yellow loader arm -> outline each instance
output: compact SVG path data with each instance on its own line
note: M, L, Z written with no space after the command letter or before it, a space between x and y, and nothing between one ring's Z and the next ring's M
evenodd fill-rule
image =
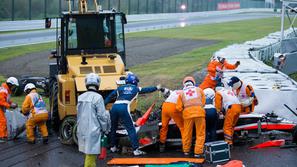
M79 13L86 13L88 11L87 6L87 0L79 0ZM96 0L94 0L95 10L97 13L98 11L98 5Z

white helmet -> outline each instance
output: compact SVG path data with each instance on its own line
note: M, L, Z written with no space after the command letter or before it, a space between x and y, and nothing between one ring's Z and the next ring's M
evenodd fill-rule
M35 85L33 83L30 83L26 84L26 85L24 89L25 94L28 90L36 89Z
M87 75L85 79L85 83L86 87L91 86L95 86L99 87L100 83L100 78L97 74L93 73L91 73Z
M210 88L207 88L203 90L204 93L207 99L214 99L215 95L215 94L214 90Z
M214 53L212 57L212 60L216 60L220 62L224 59L225 59L225 54L226 56L225 52L221 51L218 51Z
M19 86L19 83L17 78L13 77L9 77L6 82L7 83L15 86Z

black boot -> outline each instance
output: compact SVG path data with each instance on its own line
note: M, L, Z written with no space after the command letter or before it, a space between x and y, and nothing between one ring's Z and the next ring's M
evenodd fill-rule
M48 137L43 137L43 144L48 144Z
M159 145L159 152L162 153L165 151L165 144L161 143Z
M30 144L35 144L35 140L31 141L32 140L27 140L27 143Z

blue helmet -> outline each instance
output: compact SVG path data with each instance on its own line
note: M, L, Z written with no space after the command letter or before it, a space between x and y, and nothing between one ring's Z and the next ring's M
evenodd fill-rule
M128 74L126 77L126 81L125 79L126 83L126 84L130 84L137 85L139 81L138 77L134 74Z
M227 84L232 87L233 87L234 84L239 82L240 80L238 77L234 76L232 78L231 76L230 82Z

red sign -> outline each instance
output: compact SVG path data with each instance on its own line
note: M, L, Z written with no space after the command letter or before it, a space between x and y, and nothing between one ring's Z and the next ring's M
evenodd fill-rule
M217 10L229 10L236 9L240 9L240 2L221 2L217 4Z

